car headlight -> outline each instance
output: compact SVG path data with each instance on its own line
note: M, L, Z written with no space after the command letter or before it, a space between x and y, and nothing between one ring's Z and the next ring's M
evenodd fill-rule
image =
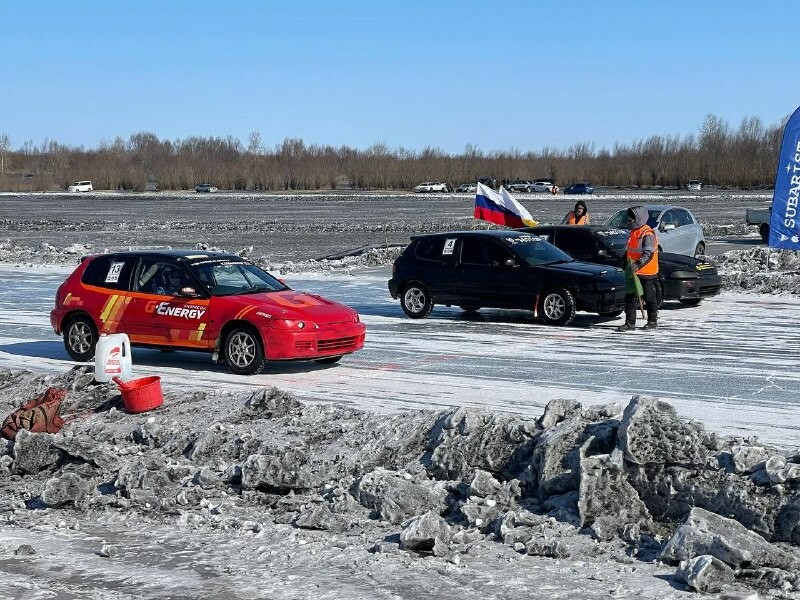
M284 330L295 331L299 331L307 329L315 329L319 326L310 321L305 320L285 319L273 319L270 323L270 328Z

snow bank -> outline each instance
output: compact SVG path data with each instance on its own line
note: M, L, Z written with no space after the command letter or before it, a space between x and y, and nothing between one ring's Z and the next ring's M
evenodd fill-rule
M15 440L0 445L0 524L36 528L74 518L112 528L126 528L134 519L144 527L172 524L188 535L220 531L237 532L233 544L259 546L271 531L315 531L334 540L340 551L387 561L400 555L426 572L424 558L432 555L455 565L494 545L525 559L545 558L555 570L568 557L573 564L618 562L642 566L655 560L672 567L675 576L697 589L723 589L735 584L767 586L788 594L800 594L800 455L785 456L753 439L722 438L695 423L680 419L670 404L637 395L626 404L585 407L575 401L553 400L538 420L465 409L379 415L333 405L305 405L277 388L232 394L210 389L166 394L163 408L141 415L125 414L114 386L96 383L85 366L51 379L26 372L0 371L0 409L5 413L52 385L68 389L64 412L77 416L57 434L19 432ZM311 555L301 569L325 569ZM106 557L116 557L121 549L103 546ZM515 568L525 571L529 564L523 560Z

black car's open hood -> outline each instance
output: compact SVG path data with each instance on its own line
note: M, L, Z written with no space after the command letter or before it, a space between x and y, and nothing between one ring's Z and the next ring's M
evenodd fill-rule
M556 270L565 273L590 275L594 277L601 276L604 272L609 275L618 274L620 277L624 275L622 269L610 265L606 265L577 261L570 261L568 262L547 264L545 265L539 265L539 267L544 267L551 270Z
M696 265L704 261L699 260L693 257L685 255L672 253L660 252L659 255L659 262L661 266L668 266L678 268L685 268L689 270L695 270Z

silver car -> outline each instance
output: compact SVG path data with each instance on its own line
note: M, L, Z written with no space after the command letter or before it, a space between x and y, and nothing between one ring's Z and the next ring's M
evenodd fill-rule
M659 251L694 256L704 255L706 246L702 227L692 213L684 207L671 205L645 205L649 215L648 224L656 231ZM627 208L618 212L605 221L605 225L625 229L627 224Z
M447 183L441 182L424 182L414 187L414 191L418 193L425 193L440 192L447 193L449 190Z

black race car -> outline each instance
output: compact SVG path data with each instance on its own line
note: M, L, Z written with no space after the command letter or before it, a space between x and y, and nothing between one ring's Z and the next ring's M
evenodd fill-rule
M399 298L404 312L411 318L427 318L435 304L456 305L467 311L475 311L482 307L532 310L546 322L555 325L565 325L571 322L578 310L598 313L605 316L617 315L624 309L625 289L624 271L620 268L576 261L540 236L515 230L484 230L440 233L416 236L394 263L393 276L387 284L393 298Z
M520 229L541 236L573 257L578 260L616 266L624 266L626 247L629 231L602 225L591 226L541 226ZM697 305L704 298L719 294L721 287L721 278L715 266L709 262L684 255L660 252L658 257L659 261L659 304L665 300L677 300L686 305Z

